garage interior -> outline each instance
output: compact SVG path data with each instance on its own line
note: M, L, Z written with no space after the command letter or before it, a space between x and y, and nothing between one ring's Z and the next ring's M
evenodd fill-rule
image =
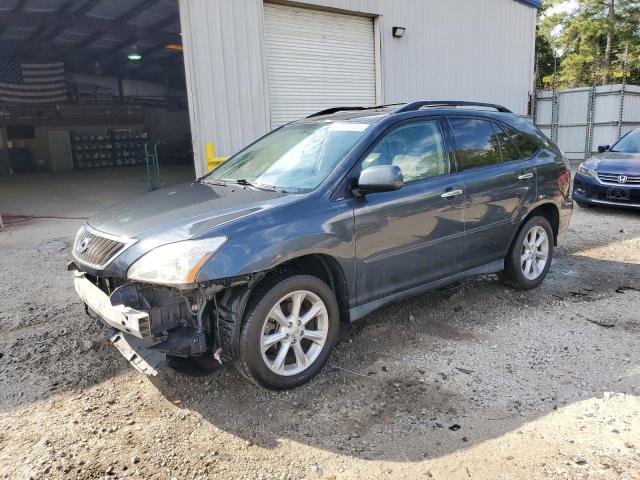
M87 216L105 204L131 195L193 178L194 174L179 15L177 0L4 0L0 4L0 214L20 214L47 215L54 203L56 214Z

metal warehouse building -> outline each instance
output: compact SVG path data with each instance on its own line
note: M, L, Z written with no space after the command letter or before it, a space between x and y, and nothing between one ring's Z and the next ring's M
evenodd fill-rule
M427 98L473 100L500 103L521 114L527 113L533 74L536 13L541 0L311 0L292 2L264 2L260 0L179 0L185 58L185 70L197 174L206 171L207 158L227 156L273 128L331 106L372 105Z
M527 114L533 80L535 27L538 0L175 0L0 0L0 199L5 213L40 211L20 200L26 190L21 187L12 195L14 185L46 185L33 190L42 193L53 192L54 176L92 192L104 190L91 185L128 179L125 192L159 188L199 176L231 154L280 125L330 107L400 103L418 99L482 101L503 104L517 113ZM43 201L41 210L46 213L49 201Z

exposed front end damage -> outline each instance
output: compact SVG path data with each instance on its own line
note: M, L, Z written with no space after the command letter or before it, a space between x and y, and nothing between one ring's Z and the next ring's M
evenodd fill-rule
M73 273L75 289L85 305L87 313L97 317L108 327L107 337L136 370L149 375L157 375L159 369L171 364L171 359L188 358L215 359L220 364L233 358L232 352L237 329L248 294L257 276L250 275L193 285L189 288L180 288L134 282L125 279L97 277L82 271L74 262L68 268Z

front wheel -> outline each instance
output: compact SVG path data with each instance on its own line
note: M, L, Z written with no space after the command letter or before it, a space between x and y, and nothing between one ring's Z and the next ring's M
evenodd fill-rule
M545 278L549 270L552 261L554 238L553 231L547 219L540 216L536 216L529 219L521 228L509 251L505 260L505 270L499 275L503 281L512 287L525 290L537 287Z
M306 275L277 276L258 287L247 310L241 331L239 355L237 366L241 373L251 380L269 389L282 390L296 387L308 381L319 372L337 341L339 329L339 311L335 295L329 286L316 277Z

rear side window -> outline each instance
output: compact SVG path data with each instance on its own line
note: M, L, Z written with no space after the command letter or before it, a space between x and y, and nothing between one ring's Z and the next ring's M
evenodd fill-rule
M501 157L500 144L497 133L491 121L481 119L463 118L453 118L450 121L456 145L458 165L460 170L465 170L502 163Z
M508 126L504 126L508 133L520 152L520 158L528 158L534 155L539 150L539 146L535 143L526 135L522 132Z

